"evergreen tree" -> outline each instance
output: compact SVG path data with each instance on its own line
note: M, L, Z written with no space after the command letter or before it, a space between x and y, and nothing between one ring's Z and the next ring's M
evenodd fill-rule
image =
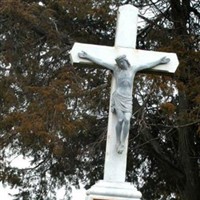
M71 66L69 58L69 51L75 41L108 45L113 45L116 21L116 13L118 6L129 3L139 8L140 12L140 24L138 33L137 48L174 52L178 54L180 64L176 73L173 77L167 76L138 74L134 87L133 118L131 124L129 147L127 180L136 183L143 195L143 199L167 199L196 200L200 199L200 122L199 118L200 108L199 84L200 80L200 57L199 53L200 45L200 4L198 0L162 0L158 1L148 0L131 1L109 0L100 1L96 0L40 0L2 0L0 4L0 117L0 179L3 183L21 189L14 199L33 199L40 200L56 199L55 194L56 188L66 186L66 199L68 199L71 184L78 187L78 181L82 180L88 189L96 180L102 179L108 116L108 107L110 95L110 74L105 70L91 68L87 66L81 67ZM21 155L31 160L31 168L19 169L14 167L10 164L12 158Z

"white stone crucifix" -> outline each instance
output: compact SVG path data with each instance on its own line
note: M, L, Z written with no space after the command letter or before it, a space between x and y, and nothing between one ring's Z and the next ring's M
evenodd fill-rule
M140 50L135 49L137 32L137 23L138 9L131 5L125 5L120 7L118 13L116 35L114 47L96 45L79 43L75 43L70 53L72 63L81 64L98 64L112 71L113 71L113 77L111 85L111 95L108 126L106 152L104 170L104 179L98 187L91 188L90 193L96 195L112 196L129 199L138 199L140 195L136 192L138 194L129 194L129 188L131 190L125 183L128 142L128 136L130 119L132 112L132 90L134 78L137 71L144 70L146 69L161 73L174 73L179 64L178 59L175 53L156 52ZM104 198L101 196L95 199Z

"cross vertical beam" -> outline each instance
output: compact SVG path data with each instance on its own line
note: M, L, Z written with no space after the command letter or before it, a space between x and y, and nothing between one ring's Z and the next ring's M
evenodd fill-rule
M105 158L104 173L104 180L110 182L125 182L126 172L127 160L128 138L126 139L125 148L122 154L118 154L116 150L116 133L115 129L117 121L116 116L109 110L108 130L107 135L106 154ZM118 11L117 22L116 34L115 43L115 47L116 49L123 48L129 48L134 49L136 45L137 31L137 23L138 9L130 5L124 5L126 6L121 6ZM114 77L112 78L111 87L111 95L116 90L115 81ZM111 99L109 108L111 109Z
M116 34L114 47L130 48L134 48L136 47L137 29L138 10L136 7L129 5L123 5L125 6L121 6L118 11L117 19Z

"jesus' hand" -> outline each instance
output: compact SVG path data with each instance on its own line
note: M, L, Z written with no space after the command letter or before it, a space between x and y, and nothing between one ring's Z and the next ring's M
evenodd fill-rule
M170 60L170 59L166 57L162 57L160 60L160 64L167 64Z
M87 59L88 58L88 54L84 51L82 51L78 53L78 56L83 59Z

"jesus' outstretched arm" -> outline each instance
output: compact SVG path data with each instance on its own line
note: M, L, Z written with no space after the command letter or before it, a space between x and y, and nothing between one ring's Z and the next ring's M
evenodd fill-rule
M146 69L152 68L158 65L163 64L167 64L170 60L170 59L166 57L162 57L162 58L153 62L148 63L140 65L137 67L137 71L143 70Z
M83 59L86 59L96 64L106 68L106 69L113 70L114 70L114 66L112 65L110 65L97 58L94 57L83 51L82 51L78 53L78 56Z

